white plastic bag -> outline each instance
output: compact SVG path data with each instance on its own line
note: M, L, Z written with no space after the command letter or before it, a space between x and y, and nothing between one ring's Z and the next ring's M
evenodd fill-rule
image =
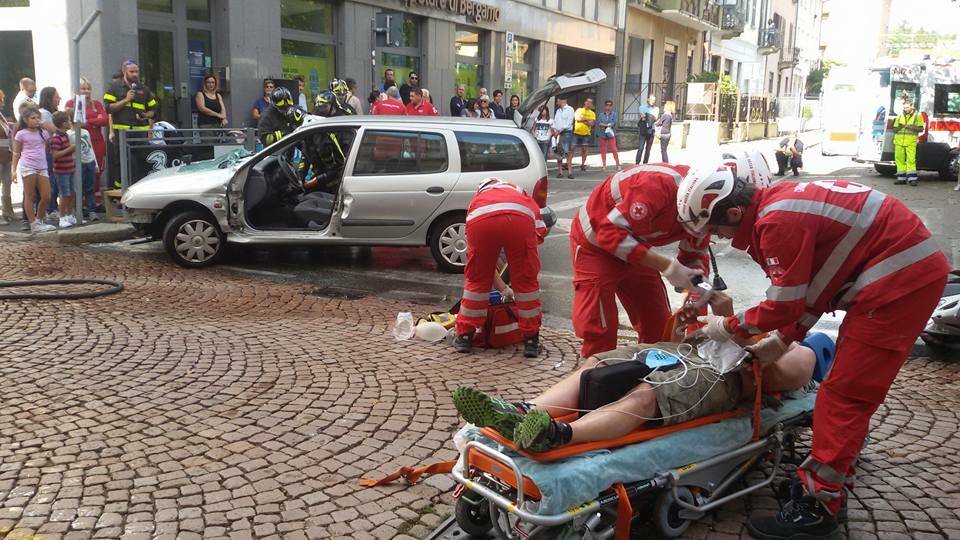
M700 344L697 351L699 356L709 362L719 373L724 374L734 369L744 354L744 349L732 341L725 341L721 342L713 340L707 340Z
M416 337L419 339L431 342L436 342L441 341L446 338L448 331L439 323L432 321L422 321L416 325L415 332Z
M399 312L397 316L393 332L395 339L399 341L409 340L413 338L415 334L415 323L413 315L411 312Z

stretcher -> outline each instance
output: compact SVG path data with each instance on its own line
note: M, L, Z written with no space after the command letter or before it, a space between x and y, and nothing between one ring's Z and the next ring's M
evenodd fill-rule
M794 454L798 431L810 426L816 394L812 392L795 399L784 399L779 409L763 408L760 414L760 434L754 441L751 413L744 410L709 416L673 426L642 429L617 440L565 446L546 453L521 452L493 430L464 426L454 438L460 454L450 473L458 483L456 513L458 525L469 534L481 536L491 532L503 539L552 538L628 538L631 520L651 520L660 534L669 538L681 535L692 522L723 504L769 485L779 473L784 453ZM749 472L764 468L762 479L744 483Z

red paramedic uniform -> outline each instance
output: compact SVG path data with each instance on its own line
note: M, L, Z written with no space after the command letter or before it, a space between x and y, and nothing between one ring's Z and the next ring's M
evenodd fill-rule
M573 325L577 336L582 339L581 356L585 358L598 353L615 349L617 344L618 312L616 298L620 299L641 342L652 343L660 340L670 312L666 289L658 271L640 264L639 260L651 247L680 242L678 260L686 266L708 273L708 256L709 236L698 238L687 233L677 219L677 186L688 172L688 166L659 164L633 166L615 173L594 190L573 221L570 238L574 275Z
M456 335L472 334L483 326L489 305L489 296L501 250L505 252L510 271L512 289L516 300L519 325L523 338L532 337L538 333L541 325L541 304L538 277L540 266L538 247L547 233L538 205L524 190L511 183L500 181L486 186L479 191L468 207L466 220L467 260L464 273L465 281L460 311L456 321Z
M801 340L824 312L846 309L833 366L819 390L814 411L812 453L797 472L809 492L819 498L833 514L840 509L843 483L852 483L854 463L868 433L871 416L884 400L892 383L941 296L951 266L920 219L899 200L858 183L838 180L797 183L786 182L756 192L732 243L735 248L748 251L772 281L764 302L725 321L728 327L741 339L777 329L786 341Z

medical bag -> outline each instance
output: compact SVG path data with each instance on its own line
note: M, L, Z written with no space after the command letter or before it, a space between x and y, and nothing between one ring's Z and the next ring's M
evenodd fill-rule
M486 319L483 326L475 332L473 339L473 345L488 348L500 348L517 344L523 341L523 336L519 327L519 319L516 313L516 302L504 302L489 305Z

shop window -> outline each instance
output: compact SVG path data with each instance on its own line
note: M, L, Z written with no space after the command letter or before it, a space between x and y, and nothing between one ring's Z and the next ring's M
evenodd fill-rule
M137 0L137 5L139 10L166 13L172 13L172 0Z
M325 34L333 34L333 4L325 0L281 0L280 4L281 20L281 28Z
M448 164L446 143L442 135L431 133L369 130L364 133L353 173L358 176L393 174L410 174L439 173L447 170Z
M960 84L935 84L935 90L934 115L960 115Z
M30 3L29 0L0 0L0 8L7 7L29 7Z
M456 32L455 48L456 64L455 83L465 85L465 98L476 98L483 83L483 56L481 35L479 30L467 28L458 28Z
M12 103L19 89L19 82L22 77L29 77L35 79L34 61L32 39L32 33L28 31L0 31L0 50L4 51L4 61L0 63L0 88L5 89L9 92L6 97L3 113L13 120Z
M458 141L462 172L482 172L524 169L529 163L530 159L525 145L519 138L509 135L489 133L457 132L456 136Z
M209 5L209 0L187 0L186 13L188 20L196 21L209 22L211 19Z
M281 63L282 75L284 79L292 79L302 75L305 82L305 92L308 104L313 103L313 97L322 90L326 89L329 82L335 75L335 46L290 39L281 39Z
M515 38L513 48L513 58L512 81L510 90L507 94L515 94L519 96L522 102L527 96L531 90L530 83L532 73L534 73L534 65L535 61L533 49L533 42L529 40L519 38Z

